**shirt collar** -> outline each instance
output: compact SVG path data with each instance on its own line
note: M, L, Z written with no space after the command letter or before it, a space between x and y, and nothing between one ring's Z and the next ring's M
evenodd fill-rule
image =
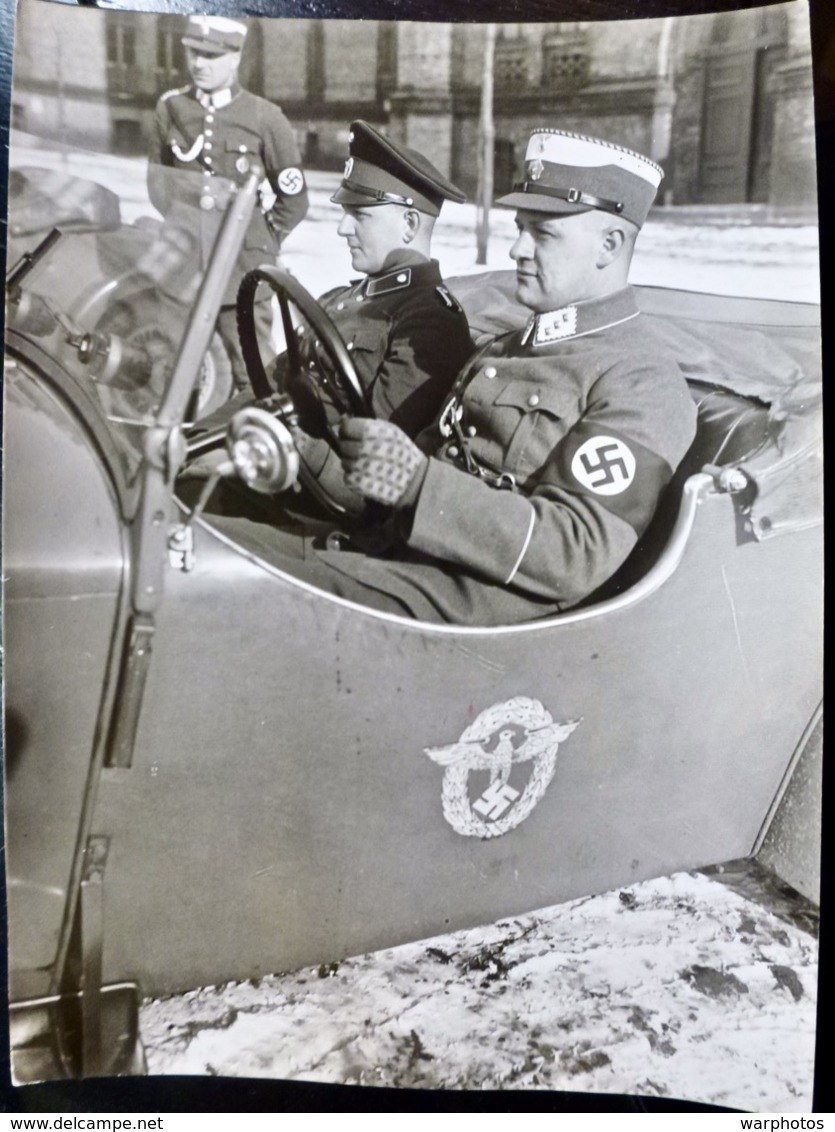
M209 93L195 87L195 95L197 100L204 109L221 109L230 104L233 99L237 96L241 89L238 84L233 84L233 86Z
M606 329L635 317L639 312L633 291L629 286L621 290L599 298L567 305L548 312L543 312L532 315L522 333L521 344L535 348L541 348Z

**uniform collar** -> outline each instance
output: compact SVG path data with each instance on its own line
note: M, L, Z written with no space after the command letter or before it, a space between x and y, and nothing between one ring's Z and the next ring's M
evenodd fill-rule
M634 318L639 312L633 291L629 286L621 290L600 298L567 305L552 311L532 315L522 333L521 344L537 349L606 329Z
M405 289L418 282L424 283L430 280L441 282L440 268L437 261L428 259L419 253L406 249L392 253L386 258L383 271L367 277L361 284L362 294L372 298L395 291Z
M195 95L197 100L204 109L210 109L214 110L221 109L230 104L233 100L240 92L242 88L237 83L229 87L209 93L205 92L198 88L195 88Z

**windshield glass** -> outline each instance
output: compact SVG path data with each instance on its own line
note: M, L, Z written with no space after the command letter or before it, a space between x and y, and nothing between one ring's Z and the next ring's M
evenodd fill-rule
M141 455L142 435L160 409L231 193L229 183L216 176L212 183L213 224L200 223L208 211L200 202L200 186L189 184L179 196L195 198L165 220L150 201L145 158L122 157L72 148L19 131L12 131L10 154L8 262L11 282L7 325L47 352L97 401L115 440L128 482L134 478ZM203 354L193 360L194 392L185 410L186 419L208 412L228 399L232 386L230 363L217 331Z

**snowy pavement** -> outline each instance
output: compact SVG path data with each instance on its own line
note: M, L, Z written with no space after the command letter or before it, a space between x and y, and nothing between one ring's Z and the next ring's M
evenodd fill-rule
M786 226L755 223L689 224L654 217L644 226L633 261L631 279L634 284L666 286L712 293L819 302L818 230L814 225ZM335 232L342 211L328 199L339 181L338 173L308 172L311 204L307 219L288 236L282 252L285 263L314 296L347 281L353 274L344 241ZM140 158L126 158L68 150L64 152L12 131L10 167L37 166L63 170L72 175L93 179L119 195L123 220L131 224L141 217L156 216L145 189L146 162ZM476 206L446 203L436 227L433 248L445 278L486 269L475 264ZM488 269L512 267L508 253L515 235L514 214L506 209L491 209Z
M810 1112L814 1061L817 942L802 926L709 876L681 873L496 923L323 966L254 981L205 988L144 1004L140 1022L151 1074L213 1075L416 1088L554 1090L668 1097L757 1112Z

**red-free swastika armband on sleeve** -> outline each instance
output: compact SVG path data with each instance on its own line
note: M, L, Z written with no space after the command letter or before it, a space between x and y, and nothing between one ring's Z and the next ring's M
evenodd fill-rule
M672 469L665 459L628 436L601 424L581 420L566 436L557 448L554 459L545 470L539 485L540 489L548 485L558 486L575 494L589 497L628 523L640 534L646 527L655 510L660 493L671 477Z

